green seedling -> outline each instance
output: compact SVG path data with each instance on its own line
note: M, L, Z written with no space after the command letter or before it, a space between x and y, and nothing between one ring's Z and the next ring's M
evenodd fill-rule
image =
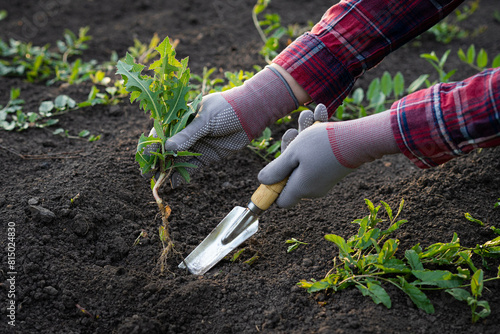
M80 193L77 194L73 197L70 199L70 203L73 204L74 204L76 200L80 197Z
M499 197L496 203L494 203L494 208L496 208L500 206L500 199Z
M285 241L286 244L291 244L287 249L287 253L289 253L295 250L301 245L306 245L309 243L302 242L300 241L295 238L292 238Z
M250 266L254 264L252 263L256 263L255 262L259 257L257 252L254 256L249 259L243 262L246 264Z
M466 301L471 309L473 322L488 315L490 311L487 302L479 300L485 282L500 279L500 275L484 279L482 270L477 268L473 261L475 255L481 256L483 266L487 265L486 258L500 256L500 236L473 248L461 246L458 236L454 234L450 242L433 244L424 249L418 244L403 252L404 258L398 258L396 254L400 240L387 237L408 221L398 219L405 201L401 201L396 215L387 203L381 201L382 205L375 207L371 201L365 200L370 214L362 219L357 219L352 222L359 225L358 233L346 239L338 235L328 234L325 239L334 243L338 247L339 253L334 259L334 266L322 280L302 280L297 284L311 293L325 291L336 293L354 285L364 296L368 296L376 303L391 308L392 304L391 299L384 286L388 284L395 286L406 294L418 308L428 313L435 313L434 306L426 294L426 290L445 290L457 299ZM387 222L379 217L379 209L384 206ZM382 224L387 227L382 229Z
M133 246L137 246L140 242L142 239L147 238L148 234L146 233L148 232L143 229L142 229L139 235L135 240Z
M438 72L439 76L439 82L445 83L449 82L451 76L456 73L456 69L447 72L444 70L444 66L449 55L452 50L447 50L440 59L438 58L434 51L420 55L420 57L426 59L434 68ZM438 82L435 82L427 85L430 86L435 84Z
M264 44L264 45L260 51L260 53L265 59L267 63L271 63L272 59L278 55L281 49L280 40L284 37L288 37L287 43L290 43L292 39L300 35L310 29L312 25L310 22L307 27L303 27L296 25L290 25L284 28L281 24L281 17L275 13L266 13L261 21L258 19L258 15L265 11L271 1L272 0L257 0L257 1L252 10L252 16L253 22Z
M488 67L489 59L488 53L482 48L477 53L475 47L472 43L466 51L460 48L458 52L459 59L473 68L479 71L486 69ZM495 68L500 66L500 53L494 57L490 67Z
M4 20L8 15L8 12L5 10L0 10L0 21Z
M128 53L123 61L119 61L117 65L117 74L121 75L124 81L125 88L130 94L131 103L138 102L140 107L151 116L158 137L142 135L139 140L136 155L136 159L143 174L154 170L158 172L158 178L152 178L152 192L162 216L162 224L159 229L159 233L163 246L163 250L160 258L161 270L163 273L165 261L174 248L168 229L168 218L171 212L170 208L159 195L158 191L161 186L175 170L189 182L190 178L186 168L197 168L192 164L174 161L174 157L200 155L195 153L165 151L165 144L167 139L182 130L196 115L198 104L201 100L201 93L188 105L188 100L191 87L189 83L190 77L190 71L188 67L188 58L179 61L175 58L176 52L168 37L155 48L161 58L151 64L148 69L153 73L153 77L142 73L146 66L136 62L134 58ZM153 144L158 145L159 149L148 155L144 153L145 148Z
M233 262L237 261L242 254L245 250L245 248L243 248L239 250L232 256L233 257L229 260L232 262Z
M281 145L281 141L276 141L272 144L273 139L271 136L271 130L268 128L266 128L260 137L255 139L251 141L250 145L248 147L263 159L267 161L269 160L268 157L270 155L276 158L281 154L279 150Z
M466 219L481 226L484 226L484 223L480 220L477 219L473 217L468 213L465 213L464 215Z

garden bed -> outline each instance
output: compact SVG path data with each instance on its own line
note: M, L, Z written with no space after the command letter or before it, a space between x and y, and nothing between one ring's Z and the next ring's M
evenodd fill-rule
M401 253L419 242L423 247L438 242L449 242L456 231L463 245L472 247L496 237L493 231L464 219L465 211L490 225L500 223L500 209L492 206L500 196L500 149L483 149L430 170L419 170L403 156L390 156L366 165L348 176L324 198L304 201L289 211L272 206L260 219L260 231L242 246L246 249L237 262L223 260L203 277L193 276L176 267L181 258L168 260L167 272L160 274L157 267L161 244L157 233L160 220L147 180L141 177L133 157L139 135L150 130L152 124L140 109L126 100L117 105L83 108L60 117L60 126L75 135L85 129L102 138L95 142L52 135L53 128L0 133L0 225L7 227L9 221L15 223L15 261L16 327L8 326L7 296L2 292L0 332L33 333L378 333L497 333L500 314L500 281L488 282L483 295L493 310L488 317L472 325L469 306L440 291L427 294L437 310L432 316L418 309L403 292L389 287L393 308L376 305L355 288L335 294L310 294L295 285L302 279L322 279L329 270L339 249L323 237L330 232L347 238L357 230L351 221L366 216L365 197L377 204L382 200L394 207L403 199L406 203L401 217L410 221L397 231ZM113 1L30 1L4 3L9 16L0 22L0 37L30 40L36 45L55 44L66 28L75 31L87 25L92 39L83 59L109 60L113 50L123 57L135 38L147 43L155 33L179 40L178 57L190 56L191 73L201 74L203 67L215 67L221 71L251 70L254 64L265 65L258 53L262 44L250 18L254 1ZM187 256L235 205L245 205L258 185L257 174L266 162L249 150L243 150L220 164L195 174L191 183L175 190L164 188L161 195L172 208L170 230L178 251ZM457 69L456 81L476 73L456 57L457 50L473 44L493 55L500 53L500 23L492 18L497 0L482 1L477 12L462 24L467 29L486 24L487 30L476 37L457 40L445 45L426 35L395 52L358 82L362 87L385 71L402 72L408 82L434 69L418 55L434 50L439 56L451 48L447 69ZM37 109L41 102L65 94L78 101L85 100L92 84L46 86L16 78L0 79L0 104L6 105L11 87L19 87L27 109ZM284 24L316 22L329 5L321 1L272 1L269 10L280 14ZM0 236L2 246L0 280L8 288L6 227ZM307 243L289 254L285 242L292 237ZM499 262L493 261L487 276L496 276ZM251 266L243 262L257 254L258 258ZM272 128L278 138L286 126ZM142 231L147 235L135 243Z

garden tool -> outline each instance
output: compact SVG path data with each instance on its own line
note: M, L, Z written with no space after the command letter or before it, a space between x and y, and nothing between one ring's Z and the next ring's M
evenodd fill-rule
M267 185L261 184L252 196L246 208L237 205L194 250L179 264L179 268L185 269L186 267L192 274L199 275L203 275L228 254L258 231L258 219L261 214L271 206L278 197L287 182L288 178L272 185Z
M288 176L281 181L271 185L267 185L261 184L252 196L246 208L236 206L194 250L179 264L179 268L185 269L186 268L193 274L198 275L202 275L208 271L224 257L258 231L258 217L273 204L280 194L288 180ZM323 106L324 110L318 111L318 115L313 118L327 120L326 108ZM299 121L299 127L307 127L307 120ZM314 124L320 123L320 120L316 120ZM285 149L286 145L282 147L282 151Z

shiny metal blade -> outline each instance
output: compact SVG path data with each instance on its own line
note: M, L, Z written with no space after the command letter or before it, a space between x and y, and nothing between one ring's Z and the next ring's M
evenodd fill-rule
M258 216L247 208L236 206L194 250L185 258L183 262L179 264L179 268L185 269L187 267L192 274L198 275L202 275L212 268L216 264L225 256L254 234L258 231Z

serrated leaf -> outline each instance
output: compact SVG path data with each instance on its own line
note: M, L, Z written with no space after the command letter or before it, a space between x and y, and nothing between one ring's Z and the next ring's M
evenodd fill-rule
M141 102L141 107L146 111L150 111L153 118L157 120L161 114L162 116L162 108L158 101L159 99L159 92L153 92L148 88L152 85L153 81L151 78L145 79L141 78L138 73L132 71L133 66L121 61L119 61L117 65L117 70L116 74L120 74L124 79L126 78L125 86L128 91L132 92L136 91L140 93L134 98Z
M425 294L419 289L413 285L407 282L403 277L399 277L401 286L403 291L407 294L417 307L429 314L431 314L435 312L434 308L431 302Z

